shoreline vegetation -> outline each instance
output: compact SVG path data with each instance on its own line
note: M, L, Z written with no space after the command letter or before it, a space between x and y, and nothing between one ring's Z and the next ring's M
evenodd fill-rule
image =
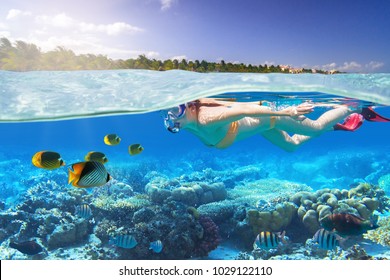
M13 44L9 39L2 37L0 40L0 70L15 71L55 71L78 70L102 70L125 69L136 69L155 70L162 71L175 69L198 72L230 72L253 73L306 73L335 74L340 72L335 70L329 71L315 69L295 68L288 65L254 65L250 64L225 62L224 60L217 62L208 62L204 60L188 60L184 59L180 60L176 59L158 60L149 58L144 55L139 55L138 58L121 59L113 60L104 55L84 54L77 55L71 50L62 47L58 47L51 51L43 52L35 44L27 43L23 41L17 41Z

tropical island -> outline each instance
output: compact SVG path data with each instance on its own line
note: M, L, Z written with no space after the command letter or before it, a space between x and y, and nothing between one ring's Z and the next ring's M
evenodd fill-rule
M141 69L162 71L175 69L198 72L235 72L258 73L311 73L330 74L341 73L337 71L328 71L316 69L294 68L288 65L254 65L250 64L226 62L222 60L219 62L210 62L203 60L193 60L180 59L168 59L163 61L149 58L144 55L140 55L136 58L122 59L113 60L104 55L86 54L81 54L77 55L73 51L60 46L53 50L46 52L42 52L39 47L34 44L18 40L14 44L8 39L4 37L0 39L0 70L17 71L54 71L77 70L101 70L124 69Z

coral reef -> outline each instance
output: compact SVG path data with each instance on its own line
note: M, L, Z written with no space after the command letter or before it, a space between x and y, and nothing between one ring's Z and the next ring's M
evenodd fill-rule
M108 196L106 195L102 195L92 200L92 209L96 209L98 211L93 211L96 218L103 218L116 219L119 217L127 217L124 219L130 219L132 214L136 211L146 206L150 206L150 202L145 195L137 195L130 197L124 198L120 198L114 193Z
M199 158L195 152L192 159L171 167L166 162L166 171L155 161L141 161L119 164L109 172L114 178L106 186L87 190L67 187L63 171L43 172L34 170L18 182L19 186L15 192L14 183L0 183L0 188L9 196L16 197L13 201L0 198L0 249L2 259L176 259L209 258L219 253L224 243L232 243L239 259L370 259L369 255L359 245L346 250L323 251L309 244L313 233L320 227L320 219L332 213L347 212L369 219L375 211L383 213L389 210L389 199L385 196L386 174L380 178L380 188L366 183L361 183L350 189L322 189L314 192L308 185L268 177L281 171L270 168L265 162L244 166L237 164L233 169L229 162L213 159L208 162L209 157ZM269 250L252 250L255 237L260 231L284 231L295 242ZM35 239L44 249L44 253L31 257L25 255L9 247L9 241L21 242ZM379 222L380 228L365 234L365 237L384 245L389 245L388 219L382 218ZM110 244L109 239L121 235L133 235L138 244L134 248L126 249ZM87 203L93 215L86 219L75 215L75 206ZM161 240L164 248L159 254L149 249L150 241ZM310 167L301 163L290 167L285 165L284 170L306 170ZM242 156L248 160L255 160L248 156ZM248 251L239 253L239 248ZM110 164L115 161L110 156ZM304 241L310 238L305 247ZM29 170L24 166L20 170ZM330 159L325 164L332 164ZM342 167L341 162L335 164Z
M356 244L352 246L346 250L330 252L330 259L337 260L368 260L383 259L381 258L376 258L368 254L367 253L361 246Z
M119 178L123 184L131 186L131 187L134 192L141 193L143 192L146 184L150 181L150 177L149 173L153 173L161 167L161 163L154 160L148 159L150 160L143 160L136 162L138 163L132 162L123 162L120 164L116 164L115 168L110 171L110 175L114 178Z
M271 231L275 232L280 231L288 226L296 213L297 208L296 205L290 202L276 203L275 210L271 211L260 211L253 209L247 211L247 223L252 227L254 235L262 231Z
M227 195L227 192L223 183L213 183L209 184L202 182L188 182L180 183L176 180L165 180L158 176L157 179L155 179L146 185L145 190L153 202L158 203L162 203L166 200L169 199L183 203L190 206L196 206L226 199Z
M378 179L378 183L379 187L383 189L387 195L390 195L390 174L387 174L382 176Z
M52 233L47 236L47 246L49 250L62 247L70 246L79 243L87 236L88 232L88 221L84 220L79 220L74 223L69 223L56 226Z
M357 186L349 190L343 189L322 189L315 192L298 192L290 198L290 202L292 202L298 207L297 212L298 217L308 231L313 235L320 227L320 221L329 214L336 213L350 213L361 217L364 219L369 219L375 210L382 213L389 210L390 201L381 188L367 183L362 183Z
M219 226L221 236L230 238L237 237L240 241L240 246L247 248L251 247L258 230L264 225L269 228L280 230L290 222L293 218L295 205L287 201L289 196L298 191L307 190L312 190L305 185L274 179L263 179L252 182L246 182L232 189L227 189L227 199L221 201L200 205L197 209L201 215L205 215L211 217ZM267 216L266 220L262 219L263 215ZM264 201L264 205L259 204ZM249 212L249 218L247 218ZM259 212L261 217L259 218Z
M283 255L289 254L293 253L296 248L295 244L288 243L286 244L279 244L278 247L271 249L263 249L257 248L252 251L251 254L255 260L265 260L272 259L278 256Z
M389 216L387 217L381 217L378 222L379 228L367 232L367 233L363 234L363 237L372 241L378 244L380 244L384 246L390 246L390 218Z
M220 238L217 226L210 217L200 216L196 208L189 211L189 206L179 201L170 199L161 204L151 204L149 195L135 193L129 185L116 182L107 189L103 188L90 192L80 189L60 187L56 182L50 180L42 182L37 182L35 186L31 187L18 205L0 213L0 241L5 241L10 238L14 240L29 240L34 238L41 243L48 255L40 255L39 258L59 259L64 258L75 258L69 252L85 259L187 259L193 257L203 257L218 246ZM108 244L110 236L124 235L133 234L139 244L135 248L127 249L116 247ZM93 216L88 220L75 216L75 206L85 202L90 205ZM215 191L212 195L219 199L226 192L221 184L204 184L204 189ZM24 259L29 257L19 253L9 247L3 242L2 247L6 251L1 255L7 258L14 258ZM149 249L150 241L161 240L164 246L164 250L158 254Z
M144 207L134 213L131 223L124 223L120 220L114 221L110 221L106 219L97 224L95 228L95 234L105 244L109 237L121 234L132 234L138 242L137 246L130 250L119 248L115 248L119 259L180 259L189 258L201 252L205 253L214 248L216 244L214 237L216 225L212 223L211 219L203 218L195 219L187 210L187 206L173 201L161 207ZM155 255L149 248L150 242L158 239L161 240L164 246L163 252ZM203 249L197 250L198 247Z
M314 243L312 239L308 239L304 245L299 243L291 243L287 245L282 245L275 249L265 250L261 250L257 249L252 251L251 254L245 254L241 253L237 255L237 259L274 260L373 260L378 259L376 260L387 259L382 257L375 257L367 253L366 250L356 243L345 250L340 247L337 247L333 250L327 250L319 249Z
M214 202L202 205L197 208L197 210L201 216L202 215L207 216L212 218L215 222L222 223L229 221L241 207L242 210L242 206L237 203L233 200L223 200L225 201Z
M289 200L287 198L293 195L298 192L305 191L312 191L312 189L306 185L278 179L271 178L269 179L264 179L247 182L244 184L238 185L233 189L229 190L228 195L228 199L234 199L238 203L242 205L245 204L254 208L258 208L258 202L262 200L268 201L270 207L271 206L280 202ZM269 210L269 207L263 210Z
M88 197L86 191L71 188L64 190L63 187L53 181L47 181L39 183L27 191L22 200L15 208L10 208L0 214L0 223L2 227L0 237L2 241L10 237L16 240L29 240L32 238L39 238L45 250L51 250L65 246L77 245L83 242L92 229L92 225L86 220L80 219L72 214L74 211L74 206L82 201L82 194Z
M324 189L312 191L307 186L276 180L271 179L257 181L258 184L249 183L245 186L238 186L234 189L228 191L228 199L220 202L216 206L214 203L203 205L197 209L202 213L214 213L213 218L218 221L223 236L237 236L245 249L250 248L257 233L261 231L271 231L276 232L286 230L287 234L296 242L304 242L307 238L311 238L320 227L320 220L330 214L335 213L351 213L369 219L375 211L386 212L389 206L389 200L381 189L373 185L362 183L349 190L331 189ZM269 188L269 192L264 190L264 184ZM218 215L224 218L219 220Z
M238 182L247 182L249 177L251 181L252 180L259 180L268 177L268 173L262 167L253 165L242 166L238 166L229 172L225 172L224 170L215 170L206 166L210 164L208 160L207 164L203 163L202 164L204 168L201 169L201 171L189 172L183 172L184 175L180 176L181 180L189 182L193 181L196 182L205 182L209 184L216 183L222 183L228 188L234 188ZM198 161L197 159L193 161Z
M214 223L212 219L206 216L201 216L199 219L199 223L200 223L203 229L203 235L201 239L195 244L194 255L198 257L202 257L207 256L209 252L217 248L220 242L220 238L218 226Z

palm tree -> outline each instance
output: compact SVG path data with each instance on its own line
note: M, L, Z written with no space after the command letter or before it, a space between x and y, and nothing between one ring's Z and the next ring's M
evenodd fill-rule
M3 67L10 63L10 58L12 55L12 54L16 52L16 50L12 45L10 41L6 38L1 38L0 41L0 68L2 69L6 69Z
M39 70L40 59L41 57L41 53L39 49L36 45L26 43L22 41L16 41L16 47L12 46L8 39L2 38L1 43L1 49L0 53L1 57L1 68L4 70L22 71Z
M63 47L58 47L53 51L47 52L43 57L43 64L46 69L53 70L77 70L81 69L81 68L77 60L77 58L74 52Z

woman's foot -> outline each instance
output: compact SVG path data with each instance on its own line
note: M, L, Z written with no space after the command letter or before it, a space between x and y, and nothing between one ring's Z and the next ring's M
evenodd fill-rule
M338 123L337 124L333 126L334 130L354 131L358 129L363 123L364 119L362 115L357 113L353 113L346 118L342 124Z

